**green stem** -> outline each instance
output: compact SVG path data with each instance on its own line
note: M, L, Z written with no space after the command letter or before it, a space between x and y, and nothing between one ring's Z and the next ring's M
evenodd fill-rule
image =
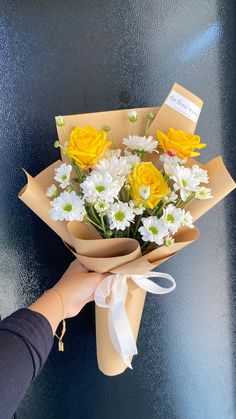
M64 126L61 127L64 138L64 139L66 143L67 137L66 139L66 134L64 128Z
M148 135L148 134L150 123L151 122L150 119L148 119L146 127L144 136L147 137Z
M137 121L133 122L132 123L132 135L135 135L135 130L136 126L135 128L136 122Z
M92 224L98 228L99 230L103 231L102 227L95 222L87 215L86 216L86 220L87 220Z
M185 201L183 208L186 209L195 199L195 193L191 194L189 198Z
M133 234L134 238L135 238L139 227L141 222L141 220L143 216L143 214L140 214L137 219L137 223L136 223L134 231L134 236Z
M183 202L181 198L179 197L176 202L175 205L176 208L178 208Z
M106 237L106 229L104 221L103 215L100 216L103 232L104 232L104 236Z
M100 225L100 221L94 210L94 209L91 205L89 208L92 216L99 225Z
M109 132L111 139L113 147L113 149L117 149L117 146L116 141L111 131L109 131Z
M161 212L165 206L167 204L165 202L161 202L160 206L157 207L157 210L155 214L158 218L160 216Z
M78 165L73 161L72 160L72 164L78 178L80 184L81 183L83 182L83 177L80 169Z
M74 185L72 180L70 180L69 185L71 189L77 193L78 193L78 190L75 185Z

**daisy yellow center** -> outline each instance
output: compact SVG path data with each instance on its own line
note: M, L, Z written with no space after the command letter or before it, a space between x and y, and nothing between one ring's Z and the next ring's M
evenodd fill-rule
M168 214L166 218L168 222L173 223L174 222L174 218L172 214Z
M97 188L96 189L99 193L105 191L105 187L103 185L99 185L95 187Z
M149 226L149 230L155 235L158 234L158 231L156 227L152 226L150 228Z
M62 181L63 179L64 181L67 180L67 175L63 175L62 177Z
M123 221L125 217L125 215L122 211L118 211L115 215L115 219L118 221Z
M185 186L186 188L187 184L186 180L182 179L182 184L184 188Z
M68 205L65 205L63 209L64 209L64 211L68 212L72 211L72 207L73 208L71 204L66 204Z

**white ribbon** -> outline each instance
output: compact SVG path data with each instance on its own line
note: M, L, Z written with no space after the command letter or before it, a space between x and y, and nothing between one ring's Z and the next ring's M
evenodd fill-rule
M110 337L114 347L120 355L127 366L132 369L131 360L132 356L138 353L136 344L125 308L126 297L128 292L127 279L130 279L143 289L154 294L166 294L174 290L176 286L174 278L169 274L149 271L146 275L122 275L112 274L106 277L98 286L95 291L94 299L96 304L100 307L104 308L108 308L108 321ZM172 284L169 288L163 288L147 278L155 277L168 279ZM106 298L110 295L110 301L106 304Z

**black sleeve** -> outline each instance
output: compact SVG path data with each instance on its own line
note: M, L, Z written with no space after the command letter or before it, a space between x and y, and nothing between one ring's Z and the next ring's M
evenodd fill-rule
M44 364L53 345L53 335L51 327L47 319L42 315L28 309L21 309L4 319L0 324L0 419L10 419L13 415L30 384L40 371Z

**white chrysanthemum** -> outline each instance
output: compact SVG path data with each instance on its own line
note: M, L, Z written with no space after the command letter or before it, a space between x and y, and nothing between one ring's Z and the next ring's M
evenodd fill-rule
M109 213L108 218L109 216L110 229L113 230L113 229L122 230L122 231L129 227L131 222L133 221L135 216L134 213L127 203L119 202L112 204L111 205L109 209Z
M188 159L182 159L177 156L171 156L165 153L164 153L160 155L160 161L164 162L163 163L176 165L179 164L185 164L187 160Z
M166 237L165 241L165 245L170 248L173 247L173 246L175 242L174 238L171 236L167 236L169 237Z
M195 194L195 198L201 200L209 199L213 198L212 194L211 193L211 189L209 188L207 188L203 186L199 186L196 190Z
M113 179L113 177L108 173L106 174L100 173L96 171L92 171L90 175L86 179L83 183L79 184L84 195L85 201L92 203L96 202L98 200L102 200L109 203L114 201L114 199L118 197L119 192L121 188L117 181Z
M130 208L131 208L135 215L140 215L145 211L145 207L142 207L144 206L138 204L135 200L130 200L129 203Z
M181 166L176 166L174 172L170 177L174 182L173 186L175 191L180 191L180 196L183 201L186 201L191 192L194 192L199 184L200 183L198 177L197 179L191 170L191 169Z
M105 156L107 157L105 158L118 157L116 158L120 157L121 153L121 149L109 149L106 154Z
M193 165L191 169L192 169L193 174L198 178L200 183L208 183L209 181L208 173L207 170L201 168L197 165Z
M57 116L56 118L55 116L56 124L58 127L63 127L65 124L64 118L61 116Z
M74 191L70 192L64 191L56 198L50 203L53 208L49 212L51 218L55 221L59 220L61 221L65 220L68 221L72 221L76 220L78 221L82 221L84 216L86 212L83 199L78 196Z
M126 148L124 152L125 154L126 160L128 164L131 164L132 168L137 164L139 163L141 159L140 158L138 155L134 154L133 155L130 151L129 152Z
M181 159L177 156L168 156L170 155L163 153L160 157L160 162L161 160L164 164L164 171L167 176L172 176L175 172L176 167L186 162L186 159Z
M152 136L149 136L148 138L135 135L130 135L129 138L123 138L122 143L128 147L130 149L136 151L142 151L146 152L151 153L155 150L158 144L159 143L155 140L154 140Z
M173 233L176 233L182 223L182 209L178 208L176 208L173 204L169 204L168 206L163 209L163 214L162 218L166 227L169 228L167 229Z
M94 170L104 174L108 173L114 178L118 177L116 176L122 176L120 177L126 176L131 172L132 166L129 162L128 164L126 157L122 156L123 157L117 157L113 156L109 158L106 157L100 160L98 164L94 167Z
M193 218L190 212L189 211L185 212L185 210L182 210L182 224L189 227L190 228L194 228L193 222Z
M173 191L170 192L170 193L162 198L164 201L165 202L167 203L176 202L177 198L178 200L178 195Z
M46 196L47 196L52 199L56 198L59 194L59 193L56 186L53 184L47 188L46 192Z
M162 245L164 241L164 237L168 234L168 230L163 221L154 216L149 216L151 217L143 218L142 220L143 226L139 228L138 232L139 231L142 237L142 241L147 241L154 242L159 245Z
M104 214L108 211L109 207L109 203L108 203L104 201L97 201L95 205L94 206L95 210L100 214Z
M55 174L54 179L58 182L60 183L60 187L63 189L64 189L69 185L70 179L70 175L72 170L72 166L67 164L63 163L56 169L55 170Z
M140 197L144 200L148 200L150 196L151 192L150 191L150 186L149 186L144 185L139 188L139 193Z

